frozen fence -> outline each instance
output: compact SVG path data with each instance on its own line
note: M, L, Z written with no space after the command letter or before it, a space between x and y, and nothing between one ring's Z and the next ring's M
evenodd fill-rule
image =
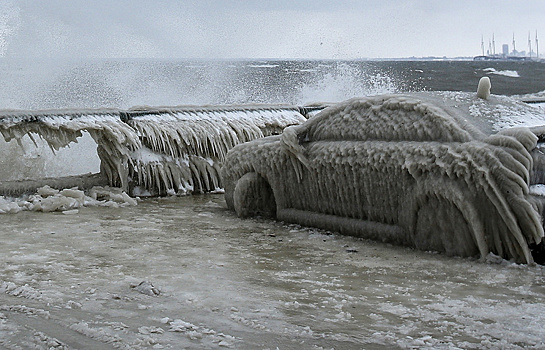
M186 106L153 108L147 107L128 110L105 109L87 110L5 111L0 111L0 132L7 143L12 140L19 142L26 136L35 144L38 139L43 139L54 152L78 140L85 132L89 133L97 145L97 152L100 159L100 174L109 185L120 187L135 195L151 195L180 194L218 190L222 187L219 170L227 151L238 144L262 137L281 133L285 127L300 124L306 120L305 114L314 112L321 107L301 107L285 105L242 105L238 106ZM10 193L35 190L32 180L11 182L1 181L0 186L1 193ZM48 180L41 180L38 185L42 185ZM89 155L96 151L89 149ZM80 154L84 159L88 154Z

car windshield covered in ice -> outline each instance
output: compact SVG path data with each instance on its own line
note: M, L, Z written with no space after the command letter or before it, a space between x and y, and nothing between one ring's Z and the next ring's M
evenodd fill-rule
M401 95L386 95L354 99L328 107L301 125L288 127L281 136L268 137L237 146L228 153L222 171L227 204L240 216L263 215L275 217L283 221L318 227L347 234L454 255L487 257L490 253L519 262L533 263L543 238L542 214L545 198L541 195L544 178L545 156L541 151L540 139L545 133L545 117L540 109L506 97L492 95L486 100L469 93L455 92L432 92Z

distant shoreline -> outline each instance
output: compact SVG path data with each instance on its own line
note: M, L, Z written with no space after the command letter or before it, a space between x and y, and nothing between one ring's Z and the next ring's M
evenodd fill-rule
M48 57L16 59L15 57L0 57L0 62L11 63L15 63L19 65L54 62L55 64L62 63L101 62L113 61L126 62L147 62L151 61L160 62L260 62L301 61L314 62L318 61L327 62L331 62L335 61L340 62L367 62L388 62L403 61L407 62L414 61L473 61L502 62L506 61L519 62L545 62L545 59L522 59L518 60L500 59L489 59L475 60L474 56L443 57L435 56L427 56L425 57L400 57L378 58L363 57L357 58L204 58L170 57L152 57L148 58L144 57L59 57Z

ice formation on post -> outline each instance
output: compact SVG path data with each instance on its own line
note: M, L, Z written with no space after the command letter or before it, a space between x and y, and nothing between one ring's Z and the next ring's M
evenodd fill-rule
M299 124L306 121L299 107L278 105L246 105L240 106L206 107L142 108L125 111L112 109L41 111L0 111L0 132L7 142L13 139L20 141L26 134L32 139L43 138L54 151L77 141L84 131L89 132L97 145L97 152L101 161L100 172L107 180L107 185L119 187L136 195L158 195L212 191L222 188L219 171L222 162L228 150L237 144L262 137L280 133L286 126ZM20 183L3 185L0 178L0 190L5 187L22 188L31 192L48 182L28 182L26 187Z
M545 136L545 118L537 109L506 97L490 96L488 100L479 99L473 94L457 92L441 92L381 96L353 99L328 108L301 125L287 128L282 135L256 140L233 148L228 154L222 170L227 204L241 216L265 214L275 216L280 220L324 228L349 234L428 250L443 251L450 255L486 257L490 253L521 262L532 263L533 259L529 246L541 243L543 238L542 215L545 198L529 188L544 181L543 167L545 156L540 150L539 140Z
M482 77L479 81L477 92L477 97L487 100L490 96L491 84L489 77Z

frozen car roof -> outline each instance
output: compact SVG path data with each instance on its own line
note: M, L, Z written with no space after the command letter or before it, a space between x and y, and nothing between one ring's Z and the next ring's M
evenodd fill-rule
M541 138L545 133L545 115L540 109L508 97L491 95L487 100L479 99L474 93L458 92L419 92L421 93L390 94L356 98L328 107L309 120L304 127L298 128L298 140L292 140L292 144L308 141L333 140L358 141L375 140L389 141L444 142L467 142L473 140L483 140L490 136L506 129L530 127L532 132ZM285 129L282 139L290 143Z

